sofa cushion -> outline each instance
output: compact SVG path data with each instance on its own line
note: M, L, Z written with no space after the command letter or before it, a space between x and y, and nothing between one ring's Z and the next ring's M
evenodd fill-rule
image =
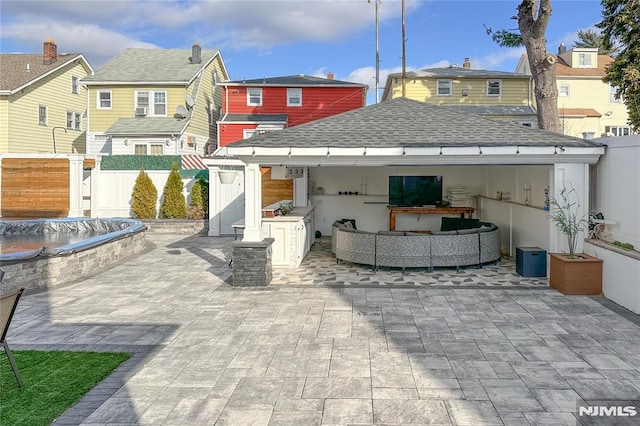
M457 235L457 230L453 230L449 231L434 231L430 234L433 235Z
M378 235L397 236L401 236L405 235L405 232L401 231L378 231Z
M480 228L480 223L479 219L456 218L454 217L442 217L441 227L440 231L448 231L465 229Z
M471 234L478 233L480 228L474 228L470 229L463 229L457 230L457 234L460 235Z

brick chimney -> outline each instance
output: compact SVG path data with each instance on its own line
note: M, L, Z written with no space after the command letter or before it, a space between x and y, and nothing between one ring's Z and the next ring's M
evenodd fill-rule
M327 79L333 80L334 78L334 73L332 72L328 72L327 77Z
M47 38L44 43L43 48L43 64L47 65L57 61L57 46L52 38Z
M471 65L470 60L468 57L464 59L463 68L471 68Z
M558 49L558 54L561 54L566 52L567 50L566 45L565 43L561 43Z
M191 64L196 64L201 63L201 48L197 42L195 42L192 47L192 55L189 59Z

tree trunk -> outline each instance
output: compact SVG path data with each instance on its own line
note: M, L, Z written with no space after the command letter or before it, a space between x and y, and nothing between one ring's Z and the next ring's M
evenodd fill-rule
M556 56L547 52L545 35L546 29L551 12L550 0L540 0L536 18L534 0L523 0L518 9L518 20L519 28L526 50L534 84L534 93L536 101L538 122L539 128L559 133L561 129L558 115L557 102L556 70L555 66Z

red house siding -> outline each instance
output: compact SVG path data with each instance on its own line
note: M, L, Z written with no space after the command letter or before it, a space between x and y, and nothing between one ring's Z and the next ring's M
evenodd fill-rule
M228 105L224 102L222 114L288 114L288 120L285 127L291 127L365 106L366 102L364 88L358 87L302 87L302 106L298 107L287 106L287 87L262 87L262 106L247 106L247 87L261 87L259 86L249 86L244 87L232 86L223 88L223 99L228 99ZM228 124L220 124L220 146L224 146L243 138L243 129L255 128L256 124L241 124L233 125L234 129ZM222 127L226 125L226 131Z
M225 146L233 142L244 139L244 129L255 129L257 126L257 124L239 124L221 123L219 127L218 133L220 138L220 146Z

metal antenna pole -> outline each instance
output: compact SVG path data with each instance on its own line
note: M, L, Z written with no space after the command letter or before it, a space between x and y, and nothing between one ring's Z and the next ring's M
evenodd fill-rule
M402 97L406 97L406 60L405 43L406 39L405 34L405 0L402 0L401 6L402 8Z
M379 68L380 63L379 56L379 6L380 0L375 0L375 26L376 48L376 78L375 76L376 82L376 103L380 102L379 101Z

